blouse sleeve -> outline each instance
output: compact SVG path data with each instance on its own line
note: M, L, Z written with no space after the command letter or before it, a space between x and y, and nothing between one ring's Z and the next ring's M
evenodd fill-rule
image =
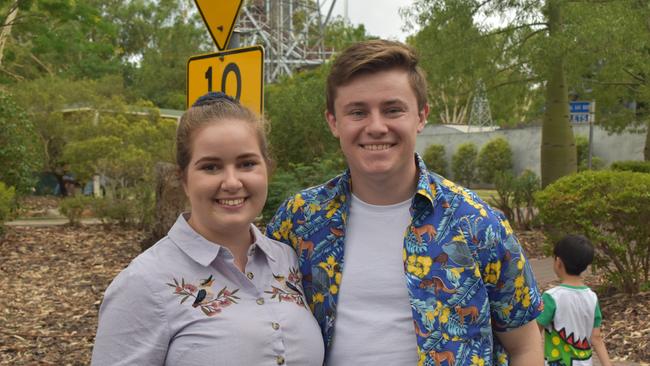
M170 338L167 319L165 319L163 310L153 293L147 285L144 277L147 273L140 273L132 268L136 267L132 262L131 266L118 275L107 289L99 313L99 322L92 357L92 365L100 366L105 365L164 365L168 346Z

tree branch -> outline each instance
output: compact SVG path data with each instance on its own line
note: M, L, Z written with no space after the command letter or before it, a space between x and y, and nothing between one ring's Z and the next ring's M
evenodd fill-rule
M498 29L494 31L483 34L481 37L488 37L500 34L511 32L516 30L530 27L539 25L542 26L548 27L548 23L546 22L536 22L532 23L529 23ZM540 30L536 30L534 33L538 32Z
M54 76L54 74L51 69L40 60L32 53L30 52L29 54L32 59L40 66L47 71L50 76Z
M6 69L2 67L0 67L0 71L1 71L7 74L15 79L15 80L19 81L23 81L25 80L24 77L21 76L13 73Z

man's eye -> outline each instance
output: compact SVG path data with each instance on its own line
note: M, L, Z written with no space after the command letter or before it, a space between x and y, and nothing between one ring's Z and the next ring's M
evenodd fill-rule
M389 115L394 115L399 114L403 112L403 109L401 108L389 108L391 109L387 109L386 112Z
M361 110L352 110L354 111L350 111L348 114L354 118L361 118L365 116L365 112Z

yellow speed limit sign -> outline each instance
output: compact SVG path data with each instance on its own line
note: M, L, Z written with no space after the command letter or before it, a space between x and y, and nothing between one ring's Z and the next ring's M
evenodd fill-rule
M187 106L191 106L199 97L210 91L216 92L221 91L233 97L252 110L262 116L263 110L263 68L264 62L263 49L260 45L195 56L191 57L187 64Z

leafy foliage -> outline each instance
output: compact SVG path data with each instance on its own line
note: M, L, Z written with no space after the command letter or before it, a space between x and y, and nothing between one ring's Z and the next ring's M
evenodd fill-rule
M541 184L539 177L533 172L529 170L525 170L516 178L511 171L497 172L494 179L497 196L492 196L490 204L502 211L509 221L517 227L524 229L529 229L532 227L536 214L534 195L539 191Z
M3 223L8 220L11 216L12 211L15 206L15 190L13 187L9 187L4 183L0 181L0 235L4 234L4 228Z
M641 173L606 171L588 171L565 177L550 185L535 196L540 218L547 236L552 242L567 233L582 234L589 238L596 248L595 264L603 268L614 286L618 286L628 293L637 293L642 283L647 282L650 274L650 227L647 223L647 219L650 215L650 175Z
M262 213L264 222L270 220L282 203L292 195L305 188L323 183L341 173L344 168L344 163L341 156L324 159L317 159L313 162L309 164L301 163L292 163L286 168L280 168L275 171L271 179L269 186L269 193L266 204Z
M646 161L619 161L611 163L611 169L617 171L627 171L645 173L650 173L650 162Z
M266 114L270 124L269 143L278 168L288 168L290 163L297 164L310 164L317 159L338 153L338 141L331 135L323 114L325 110L325 83L328 66L324 66L311 71L306 71L268 86L265 91L266 109Z
M28 193L33 186L35 173L41 168L41 157L39 150L38 136L35 132L33 125L24 112L14 101L12 97L6 93L0 91L0 167L0 180L11 186L15 187L18 193L23 194Z
M428 169L442 176L447 176L447 164L445 154L445 146L438 144L430 144L425 150L422 157Z
M452 172L455 180L459 182L469 189L471 183L475 181L476 177L476 164L478 152L476 147L473 143L470 142L459 145L459 146L456 152L452 157Z
M578 135L579 136L575 136L577 153L578 165L578 171L588 170L589 148L589 142L587 137ZM603 169L605 165L604 161L600 158L592 155L592 163L591 170L598 170Z
M73 226L78 226L85 210L89 209L91 207L92 199L91 197L81 195L77 195L72 197L65 197L60 204L59 209L62 214L69 220L69 224Z
M482 147L478 156L477 166L478 168L478 175L481 181L485 183L494 183L495 175L502 172L510 172L513 166L512 159L512 153L508 141L501 137L497 137L486 144Z

